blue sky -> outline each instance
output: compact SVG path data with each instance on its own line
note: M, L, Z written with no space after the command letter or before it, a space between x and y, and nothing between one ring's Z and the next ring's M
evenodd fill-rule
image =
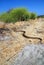
M0 0L0 13L7 11L12 8L24 7L28 9L28 11L34 12L38 14L39 15L43 15L44 13L44 0Z

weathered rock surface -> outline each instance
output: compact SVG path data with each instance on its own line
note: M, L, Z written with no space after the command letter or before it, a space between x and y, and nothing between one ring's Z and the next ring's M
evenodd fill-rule
M44 65L44 45L36 45L33 44L25 46L21 52L20 51L16 57L14 57L7 62L9 63L10 61L10 65Z

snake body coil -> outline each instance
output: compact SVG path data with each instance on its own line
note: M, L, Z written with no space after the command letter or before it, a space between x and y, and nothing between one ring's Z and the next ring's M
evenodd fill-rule
M22 36L23 34L23 37L31 39L39 39L41 44L42 44L42 38L38 37L36 37L26 36L25 32L26 34L26 31L19 30L17 31L15 28L14 32L19 32L23 32ZM5 28L0 28L0 32L1 34L3 30L12 32L14 30L7 28L3 29Z
M18 31L15 32L23 32L22 36L23 34L23 37L33 39L39 39L40 40L40 44L42 44L42 38L38 37L34 37L28 36L25 35L26 31L20 31L22 30Z

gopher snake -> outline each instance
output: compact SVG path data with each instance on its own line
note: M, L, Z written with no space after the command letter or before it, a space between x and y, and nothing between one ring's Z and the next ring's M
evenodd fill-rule
M42 38L38 37L34 37L28 36L24 33L26 33L26 31L21 31L23 30L16 31L15 29L15 32L23 32L22 36L23 34L23 37L31 39L36 39L40 40L40 44L42 44Z
M22 36L26 38L33 39L37 39L41 41L39 41L42 45L42 38L38 37L36 37L26 36L25 32L26 34L26 31L18 30L18 31L15 29L14 31L11 29L7 28L3 29L1 27L0 31L1 33L4 29L6 31L10 31L10 32L12 36L12 32L18 32L23 32Z

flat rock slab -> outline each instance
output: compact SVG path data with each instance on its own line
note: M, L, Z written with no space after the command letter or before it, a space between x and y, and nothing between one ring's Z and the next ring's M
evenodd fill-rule
M6 65L44 65L44 45L39 45L41 44L37 45L31 44L32 45L27 45L15 56L17 57L13 56L10 60L9 58L9 61L7 61L3 64Z

